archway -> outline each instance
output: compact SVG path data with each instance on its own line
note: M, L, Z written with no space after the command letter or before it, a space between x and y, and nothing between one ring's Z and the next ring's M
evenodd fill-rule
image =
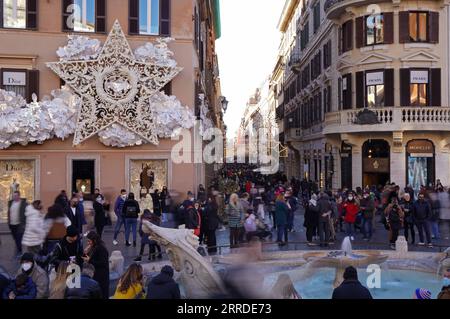
M363 177L362 186L383 185L390 181L390 147L388 142L384 140L378 139L373 139L366 141L363 145L362 150L363 172Z

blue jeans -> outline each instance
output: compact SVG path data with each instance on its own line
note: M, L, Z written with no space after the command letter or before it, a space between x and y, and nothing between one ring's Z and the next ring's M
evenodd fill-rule
M363 233L365 238L371 239L372 235L372 229L373 223L372 218L363 218Z
M354 236L353 224L346 222L345 221L346 236L350 237Z
M135 218L126 218L125 221L125 232L126 242L129 242L130 232L132 228L133 236L133 242L136 242L137 238L137 219Z
M283 234L284 236L285 242L288 242L288 234L286 225L277 225L277 242L283 242Z
M115 225L114 234L114 240L116 240L122 226L123 224L125 229L126 228L126 224L125 219L121 216L117 216L118 218Z

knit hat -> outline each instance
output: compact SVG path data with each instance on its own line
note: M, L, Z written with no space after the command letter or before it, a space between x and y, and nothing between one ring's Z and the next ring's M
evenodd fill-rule
M79 235L78 230L74 227L76 226L71 225L67 227L66 232L66 236L69 237L74 237Z
M415 294L417 299L431 299L431 293L430 291L426 289L419 288L415 290Z
M21 260L20 258L21 263L26 261L30 262L34 262L34 255L31 253L25 253L21 256Z
M164 266L163 266L161 270L161 273L164 273L170 276L171 277L173 277L174 273L174 271L172 267L168 265Z

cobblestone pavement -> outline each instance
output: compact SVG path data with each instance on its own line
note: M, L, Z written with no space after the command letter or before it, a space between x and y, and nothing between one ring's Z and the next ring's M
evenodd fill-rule
M317 246L309 248L306 244L305 228L303 226L303 209L299 209L296 213L294 224L295 232L289 233L289 238L290 244L281 248L273 241L268 241L264 243L264 251L289 250L317 250L322 248ZM10 273L14 273L18 267L18 261L15 257L15 248L14 243L8 229L7 225L0 223L0 266ZM125 266L130 265L139 252L140 246L140 239L138 235L138 243L137 247L125 247L123 228L118 240L120 245L116 246L112 245L113 233L113 226L106 226L104 233L103 238L110 253L115 250L120 250L125 258ZM354 249L377 249L384 250L389 249L387 237L387 232L381 223L377 222L373 239L369 242L362 241L362 234L357 234L354 241L352 242ZM450 242L448 234L438 241L434 241L435 244L443 247L426 248L426 247L409 246L409 249L415 251L431 251L438 252L450 246ZM217 231L217 240L218 246L224 246L219 249L220 253L225 254L231 252L228 247L229 241L229 234L228 229ZM330 245L327 249L339 249L345 234L340 232L337 235L337 241L334 245ZM165 223L163 227L173 227L173 223ZM147 262L147 256L143 256L143 262ZM276 235L273 231L273 238L276 239ZM148 255L148 247L144 253ZM167 259L165 253L162 258ZM268 215L265 220L269 221ZM376 219L379 220L379 215ZM418 233L415 237L418 238Z

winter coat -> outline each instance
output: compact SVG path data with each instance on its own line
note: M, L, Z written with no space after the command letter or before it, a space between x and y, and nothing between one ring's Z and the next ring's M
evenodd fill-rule
M80 288L66 288L64 298L72 300L73 299L102 299L102 292L98 283L94 280L89 277L89 276L82 274L80 280Z
M200 223L200 219L199 212L192 206L188 208L187 211L185 218L185 225L187 229L199 229L201 225Z
M109 296L109 255L108 251L104 245L98 245L93 248L91 252L89 252L90 257L89 262L91 264L95 267L95 270L93 278L99 285L101 289L103 298L108 300Z
M67 217L60 217L55 219L51 218L48 218L44 220L44 227L46 235L46 239L49 240L60 240L64 238L66 234L66 231L67 227L71 225L71 220Z
M332 299L373 299L371 294L369 290L365 287L357 280L345 280L339 287L335 288L332 295Z
M65 236L54 248L50 254L48 258L49 262L53 264L57 268L59 264L63 261L70 261L70 256L75 256L75 262L81 267L83 263L83 258L82 260L83 253L82 249L78 242L68 243Z
M31 279L36 286L36 287L37 292L36 299L46 299L48 298L50 294L49 287L49 277L47 273L47 272L34 262L33 269L32 267L31 273L28 274ZM17 275L20 275L24 271L20 268L17 273Z
M146 299L158 300L161 299L180 299L180 292L179 285L175 282L173 278L168 275L164 273L160 273L160 274L153 278L150 282L147 289L147 295Z
M365 219L369 219L374 217L374 213L375 205L373 200L369 197L367 198L362 198L360 201L360 209Z
M136 219L139 217L140 209L139 204L136 200L132 199L127 199L124 204L122 210L122 216L125 218L132 218Z
M205 211L206 219L205 228L208 230L213 231L219 228L218 204L212 203L208 203L206 206Z
M303 226L307 228L310 228L317 227L319 223L319 207L310 202L308 202L305 208L304 222Z
M36 286L30 277L28 277L28 279L24 288L22 289L17 289L14 279L3 292L3 299L9 299L9 293L14 292L16 301L17 300L23 300L36 299L37 292L36 287Z
M26 199L20 199L19 215L20 219L20 224L23 228L24 227L26 222L26 218L25 213L27 205L28 205ZM11 215L10 209L12 205L13 201L11 199L8 203L8 215L7 213L8 219L8 225L10 222L10 213Z
M125 200L120 196L118 196L115 202L114 209L114 211L116 215L118 218L123 216L122 213L123 206L125 202Z
M8 287L10 283L10 279L5 276L4 275L0 273L0 300L3 295L4 290Z
M157 226L161 225L160 224L160 218L157 216L153 214L148 214L144 213L141 217L139 227L139 234L141 237L141 244L144 245L150 244L152 245L157 244L157 242L149 238L149 234L145 234L143 230L143 221L147 221Z
M143 287L141 284L134 284L128 288L126 292L121 292L119 289L119 284L118 286L113 297L113 299L129 299L127 300L134 299L143 299L144 294Z
M66 215L70 220L72 225L77 229L79 234L82 234L82 226L86 223L84 217L84 212L80 205L79 204L76 208L76 214L74 215L71 207L67 207L65 210Z
M356 218L359 212L359 207L355 200L351 202L347 201L343 206L343 208L345 212L344 221L348 223L353 224L356 222Z
M231 203L228 204L226 208L226 213L228 217L228 223L229 227L234 228L244 227L243 226L243 209L241 204L238 200L237 206Z
M106 224L106 216L105 212L104 207L103 205L96 201L94 201L93 206L94 211L95 215L94 220L95 226L98 227L105 226Z
M325 194L318 200L317 204L319 212L319 221L322 222L326 222L328 221L330 217L327 216L325 217L321 215L329 213L331 217L332 209L329 196L326 194Z
M450 197L449 193L444 192L440 192L438 193L438 197L440 204L440 219L445 220L450 220Z
M413 210L413 204L412 200L408 201L408 202L403 199L402 200L400 203L400 207L401 206L404 213L404 221L407 223L412 224L414 223Z
M244 216L251 207L250 202L249 204L248 200L244 199L240 199L240 203L242 208L243 215L244 213Z
M425 200L422 201L418 200L414 202L413 207L413 217L416 223L417 222L423 222L430 219L431 217L431 207L429 203Z
M287 224L288 219L289 209L287 205L284 201L277 200L275 204L275 224L278 226L282 226Z
M44 225L44 217L39 210L35 209L32 205L28 205L25 212L26 219L26 223L25 230L22 240L22 245L29 247L37 246L41 245L44 241L46 235Z

